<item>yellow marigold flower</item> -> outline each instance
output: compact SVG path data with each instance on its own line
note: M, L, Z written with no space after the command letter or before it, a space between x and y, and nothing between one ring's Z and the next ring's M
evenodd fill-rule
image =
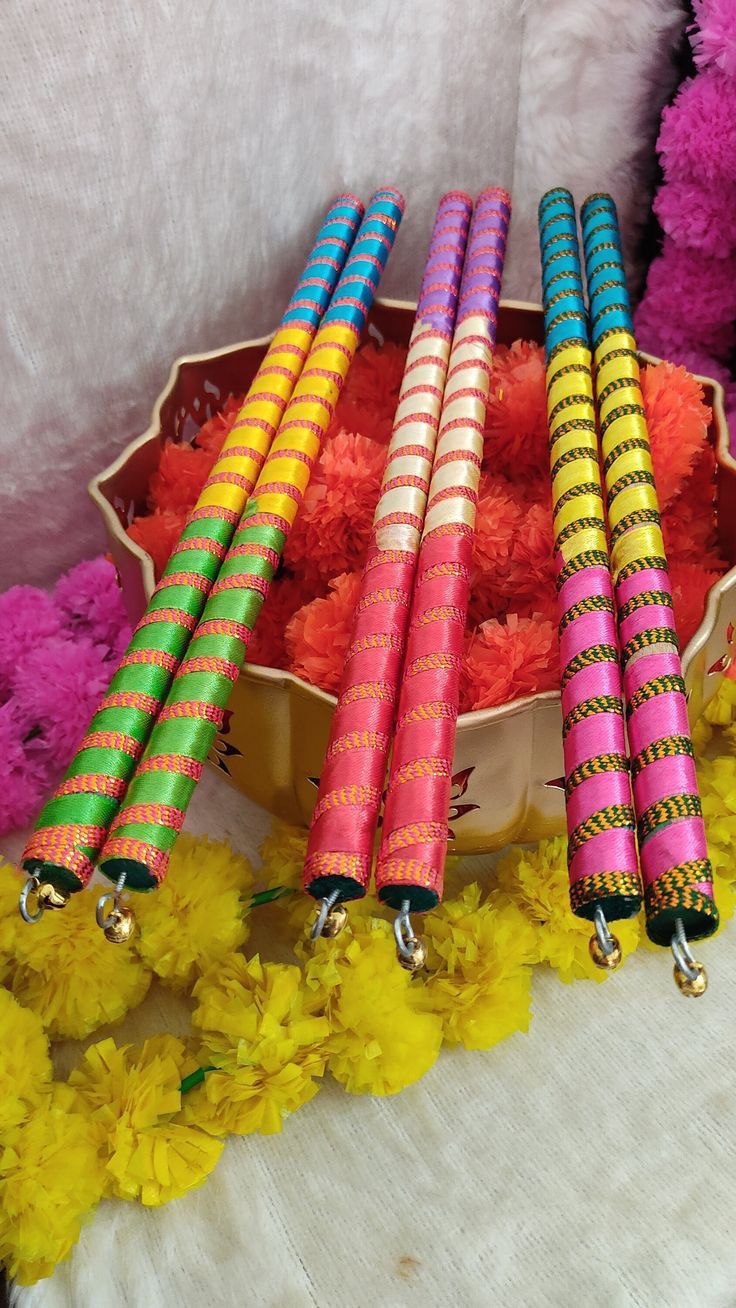
M92 1126L87 1116L75 1110L75 1095L66 1085L55 1084L22 1125L8 1134L0 1154L0 1261L18 1283L25 1286L51 1274L56 1264L66 1258L78 1238L82 1221L100 1198L103 1182Z
M536 931L539 960L548 962L566 983L580 978L603 980L610 974L595 967L589 955L588 943L593 930L592 924L573 914L570 908L565 837L556 837L539 842L539 846L529 849L512 849L499 860L496 868L498 888L490 897L490 902L503 909L509 902L515 903ZM638 919L634 918L615 923L615 933L626 956L638 946L640 931Z
M27 925L23 923L18 910L19 895L25 880L13 866L0 858L0 984L4 983L12 973L16 948L16 941L19 930Z
M733 879L736 875L736 860L733 855L736 850L736 758L730 755L723 755L713 759L700 759L698 763L698 777L710 857L714 870L726 879Z
M704 717L701 716L692 728L691 735L696 758L699 758L707 748L711 741L713 736L713 729Z
M527 1031L530 1022L531 964L537 957L535 932L519 909L511 903L499 908L481 901L481 889L475 884L466 887L458 898L446 901L425 918L424 937L428 947L428 977L425 988L427 1007L441 1017L445 1041L470 1049L488 1049L517 1030Z
M0 989L0 1141L4 1138L8 1130L20 1124L27 1116L29 1108L37 1104L48 1093L52 1070L47 1036L37 1015L21 1007L7 990Z
M188 990L211 965L244 943L248 934L246 916L253 883L253 870L248 860L234 853L226 843L182 834L174 847L166 879L156 892L137 899L135 907L140 931L135 941L138 952L145 962L167 986L176 991Z
M724 675L715 694L704 710L704 717L710 724L724 726L731 724L734 720L734 712L736 708L736 680Z
M110 1037L88 1048L81 1063L70 1075L69 1082L89 1114L105 1176L105 1193L129 1199L139 1199L144 1205L159 1206L199 1186L214 1169L222 1149L222 1142L177 1119L182 1103L180 1088L182 1078L196 1066L183 1042L170 1035L152 1037L138 1047L129 1045L117 1047Z
M192 1020L202 1033L206 1057L213 1066L203 1084L185 1097L185 1117L209 1131L270 1134L281 1130L285 1116L312 1098L319 1089L316 1079L323 1075L328 1024L319 1011L319 1002L303 988L301 970L295 965L262 962L257 955L250 960L236 954L218 964L197 983L194 993L199 1003Z
M273 824L271 831L262 843L259 850L262 863L260 878L267 887L286 886L294 888L301 888L301 881L307 842L307 832L277 820Z
M356 922L335 939L316 941L314 954L306 968L307 985L322 1001L332 1030L328 1042L329 1070L350 1094L392 1095L421 1078L436 1061L442 1038L442 1023L436 1015L424 1010L421 981L398 966L390 924L371 918Z
M100 888L91 891L75 893L62 911L47 911L33 927L18 933L16 944L18 966L12 980L12 989L19 1001L37 1013L52 1038L83 1038L101 1025L121 1020L127 1012L141 1002L150 985L150 972L142 964L130 946L109 944L95 922L95 907Z

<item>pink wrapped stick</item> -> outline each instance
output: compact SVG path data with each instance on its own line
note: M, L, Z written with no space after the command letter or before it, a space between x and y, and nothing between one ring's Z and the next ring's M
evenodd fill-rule
M442 197L436 215L377 508L339 696L312 821L303 876L304 889L328 905L364 896L370 879L375 833L381 803L412 591L449 359L472 202L464 192L450 192Z

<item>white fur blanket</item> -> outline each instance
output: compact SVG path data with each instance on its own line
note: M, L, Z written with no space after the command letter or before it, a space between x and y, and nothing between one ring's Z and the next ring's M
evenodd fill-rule
M455 185L475 192L492 181L512 188L515 208L504 294L538 299L537 202L546 186L567 183L581 200L591 188L613 190L629 237L649 207L647 172L662 102L673 78L669 54L683 19L677 0L474 0L407 3L403 0L268 1L107 0L103 5L5 0L0 15L5 74L0 107L4 201L0 344L3 405L0 427L0 520L5 548L0 555L0 587L19 581L49 582L64 568L101 548L101 526L85 492L86 482L143 428L174 357L263 333L275 325L327 202L340 187L368 196L375 186L392 181L407 195L406 217L383 284L384 293L415 299L434 210L441 191Z

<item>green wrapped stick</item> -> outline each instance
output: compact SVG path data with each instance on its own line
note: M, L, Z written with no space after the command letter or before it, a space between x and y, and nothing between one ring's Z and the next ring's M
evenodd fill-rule
M101 870L116 883L122 876L132 889L149 890L164 878L173 846L245 657L250 638L280 558L357 346L402 215L404 201L396 191L383 190L373 196L352 251L254 491L167 700L157 720L144 755L100 857Z

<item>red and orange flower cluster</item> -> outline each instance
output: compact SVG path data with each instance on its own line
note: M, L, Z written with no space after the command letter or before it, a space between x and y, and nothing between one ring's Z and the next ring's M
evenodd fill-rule
M520 341L497 349L491 402L488 408L474 555L473 581L462 682L462 711L491 707L559 685L543 351L535 344ZM369 340L356 357L285 552L284 562L261 614L249 654L250 662L289 670L308 682L334 693L338 688L404 366L406 351L390 342L380 346ZM699 384L684 368L664 363L642 369L642 380L680 637L684 646L702 620L706 592L727 566L718 554L713 508L715 461L706 435L710 416ZM167 444L149 487L150 513L133 521L129 534L152 555L157 575L162 569L238 411L239 399L230 397L220 414L204 425L192 445Z

